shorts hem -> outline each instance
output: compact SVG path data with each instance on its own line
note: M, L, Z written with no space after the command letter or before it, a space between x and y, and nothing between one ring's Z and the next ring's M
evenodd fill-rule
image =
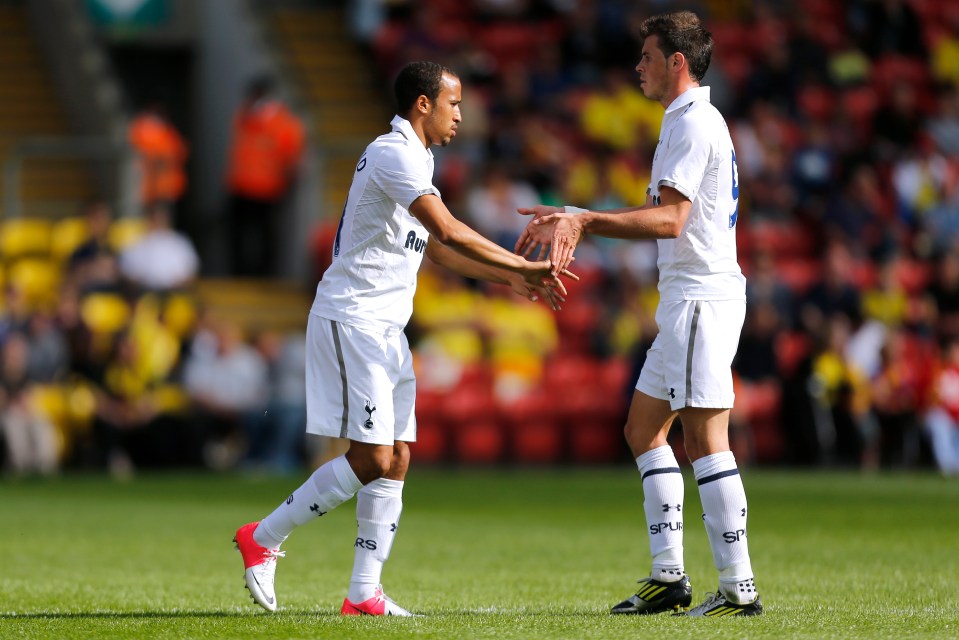
M321 425L307 425L306 432L313 435L335 438L342 438L359 443L387 446L392 446L396 440L401 438L389 438L375 437L375 434L352 433L348 432L344 436L341 428L329 429L323 429Z
M365 438L361 437L357 438L351 437L349 431L343 436L343 430L338 427L335 429L325 429L320 425L314 423L306 425L306 432L311 435L316 436L322 436L326 438L342 438L355 442L361 442L364 444L373 444L387 446L391 446L396 442L416 442L416 434L411 435L401 434L393 437L385 442L379 438L369 437Z
M731 410L734 404L733 400L713 398L694 398L688 403L684 401L678 402L679 407L672 407L676 410L684 408L697 408L706 409Z

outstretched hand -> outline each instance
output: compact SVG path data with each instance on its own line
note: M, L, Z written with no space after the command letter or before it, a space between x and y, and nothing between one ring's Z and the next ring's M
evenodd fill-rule
M532 223L541 218L550 214L562 212L564 208L544 205L538 205L528 208L520 208L516 211L522 215L530 215L534 218L529 222L517 241L513 251L529 260L545 260L548 248L552 240L552 229L535 226ZM534 252L538 254L533 257Z
M532 301L542 298L555 312L561 310L561 304L566 301L567 291L563 283L558 276L552 274L552 265L549 261L529 262L530 269L524 272L517 273L515 278L510 280L510 285L514 292ZM579 277L565 268L559 275L578 281Z
M520 214L534 216L522 233L516 243L515 252L529 259L532 253L539 249L537 258L543 259L547 243L550 247L550 261L553 265L551 273L555 276L567 270L573 259L574 250L582 238L582 224L575 215L565 213L556 207L539 205L535 207L517 209Z

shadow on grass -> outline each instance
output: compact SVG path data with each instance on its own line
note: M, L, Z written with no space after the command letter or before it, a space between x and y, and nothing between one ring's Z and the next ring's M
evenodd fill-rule
M22 613L0 612L0 620L84 620L161 619L180 619L197 618L220 619L239 619L268 618L291 616L300 616L340 618L339 612L329 611L284 611L273 614L253 611L249 612L217 611L185 611L140 611L118 612L28 612Z

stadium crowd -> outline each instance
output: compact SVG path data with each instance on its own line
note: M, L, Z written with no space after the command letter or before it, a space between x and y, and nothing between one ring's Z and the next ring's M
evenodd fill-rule
M705 83L730 124L743 184L738 223L740 261L748 280L748 312L736 362L737 398L732 430L737 459L761 463L899 468L937 465L944 473L959 473L959 5L931 0L808 0L786 3L703 0L694 7L706 20L717 44ZM72 235L62 228L48 249L58 273L8 271L0 334L0 409L6 468L18 472L48 472L64 465L126 473L135 467L185 465L221 469L243 464L287 471L303 463L302 336L242 336L234 324L209 317L189 291L200 265L160 211L145 221L114 220L103 203L90 203ZM354 1L353 31L385 81L407 60L430 59L449 65L464 81L463 121L454 145L437 151L436 183L453 213L510 249L526 221L514 211L538 202L605 208L643 201L663 109L641 96L632 70L640 47L633 33L641 17L664 9L663 1L435 0L381 3ZM573 265L579 276L561 313L424 266L409 334L416 353L419 383L417 460L475 463L603 463L628 459L621 432L627 399L656 326L656 243L586 238ZM181 257L176 282L150 282L144 241L151 236ZM323 264L336 218L318 219L314 248Z
M266 330L246 342L237 323L206 313L191 286L199 271L199 259L189 238L170 227L170 211L165 204L152 205L143 218L114 218L109 205L96 199L85 204L82 215L61 220L48 228L39 220L25 220L20 231L9 223L4 226L4 254L16 257L5 287L5 303L0 321L0 433L6 470L15 473L50 473L64 466L82 469L104 469L123 477L140 467L202 467L220 469L240 464L288 472L302 465L303 383L303 339Z

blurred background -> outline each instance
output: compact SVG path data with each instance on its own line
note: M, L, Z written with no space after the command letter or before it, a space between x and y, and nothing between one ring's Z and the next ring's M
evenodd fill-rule
M539 202L606 208L643 203L663 107L644 98L636 85L637 27L647 15L686 7L700 13L716 42L705 84L730 125L740 169L739 256L748 280L748 312L735 366L737 396L730 435L741 465L959 470L959 0L662 1L658 0L0 0L0 205L0 458L8 475L99 469L124 478L140 469L177 468L293 473L333 454L341 444L304 439L303 333L316 282L330 261L332 241L357 159L371 139L389 130L392 75L409 60L430 59L450 66L464 81L463 122L453 145L437 150L435 182L454 214L509 249L526 222L514 210ZM588 238L578 250L569 300L558 314L497 288L469 282L424 263L410 335L419 380L417 462L457 465L628 464L622 429L631 389L656 330L656 244ZM677 427L676 454L685 459Z

